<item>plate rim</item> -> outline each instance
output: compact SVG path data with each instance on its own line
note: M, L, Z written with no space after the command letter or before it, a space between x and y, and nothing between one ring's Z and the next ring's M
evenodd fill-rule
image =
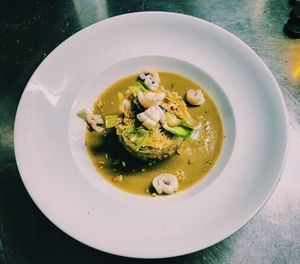
M268 72L277 90L277 94L282 104L283 108L280 108L283 112L285 127L283 128L286 135L284 145L283 158L277 178L276 182L273 183L273 187L265 198L257 207L258 208L247 222L237 226L236 230L232 232L218 241L207 246L201 249L209 247L223 240L244 226L262 209L273 193L277 186L283 171L287 156L289 141L289 133L287 109L286 110L284 99L280 88L273 74L260 57L245 43L229 31L217 25L202 19L188 15L170 12L154 11L145 11L143 12L137 12L124 14L108 18L94 23L87 27L82 29L65 40L52 51L48 55L38 66L27 83L18 105L14 126L14 142L17 142L19 127L21 116L20 110L24 99L24 93L31 82L38 72L41 65L58 49L76 35L77 37L84 30L95 27L99 24L104 22L121 19L120 17L141 15L145 14L149 15L154 14L162 14L183 17L208 24L213 26L219 30L224 31L236 40L241 45L249 51L252 55L256 57ZM17 143L14 147L15 155L18 168L21 178L28 193L34 202L45 216L61 230L68 235L85 244L98 250L103 250L84 242L73 234L67 232L55 221L54 217L48 215L39 205L39 203L33 195L25 179L22 175L21 166L22 161L21 161L17 151L18 145ZM134 256L136 258L164 258L178 256L188 254L194 252L194 251L171 255L154 257L146 256ZM112 251L112 252L106 250L104 251L122 256L131 257L133 256Z

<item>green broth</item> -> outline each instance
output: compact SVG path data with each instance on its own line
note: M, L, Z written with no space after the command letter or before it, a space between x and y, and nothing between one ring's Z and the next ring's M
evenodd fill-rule
M135 194L144 195L148 195L154 191L151 187L152 179L156 176L162 173L170 173L179 176L179 191L187 189L205 177L216 163L220 154L222 148L224 135L222 121L217 106L204 90L204 89L191 80L178 74L166 72L160 72L161 85L167 89L175 91L184 98L188 89L201 89L205 97L205 103L201 106L188 106L189 111L199 129L198 137L194 138L188 138L179 149L177 154L165 160L151 164L139 160L131 156L119 142L118 137L113 130L104 137L94 132L88 130L86 133L86 142L88 154L99 174L115 186L125 191ZM94 112L106 115L118 114L119 99L117 93L126 91L128 87L136 82L138 75L131 75L115 82L101 93L94 105ZM98 107L98 99L103 103L101 113ZM122 175L122 181L117 180L118 175Z

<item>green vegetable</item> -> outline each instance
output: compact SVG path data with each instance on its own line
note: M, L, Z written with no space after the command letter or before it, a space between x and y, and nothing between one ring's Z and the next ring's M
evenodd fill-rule
M148 91L149 89L147 85L143 82L141 81L137 81L135 85L141 89L143 91Z
M167 113L169 111L167 109L160 105L159 106L164 113Z
M175 127L179 126L187 128L192 129L194 128L192 124L188 121L184 119L181 119L176 116L175 115L168 112L164 114L166 115L165 116L167 125L171 127Z
M87 119L87 114L85 109L82 109L84 110L79 110L81 111L77 112L77 116L78 116L84 120L86 121Z
M182 119L181 122L181 126L185 127L186 128L192 129L193 131L194 127L193 124L191 124L188 120Z
M131 92L136 98L138 91L142 91L144 92L148 90L139 82L135 82L137 83L133 86L129 86L128 88L130 93Z
M135 97L132 101L133 107L134 105L134 110L136 110L140 112L144 109L136 98Z
M105 117L105 126L106 128L110 128L114 127L117 123L118 121L118 115L108 115L106 116Z
M189 137L192 133L193 131L194 130L189 128L178 126L170 127L166 124L163 124L162 127L169 132L180 137L185 138Z
M131 136L130 141L134 143L134 146L131 146L136 150L134 151L138 151L140 149L144 142L146 138L149 134L149 131L148 131L143 128L137 128L139 129L135 129Z
M180 126L181 124L181 119L177 118L175 115L168 112L166 112L165 115L166 121L168 126L174 127L176 126Z

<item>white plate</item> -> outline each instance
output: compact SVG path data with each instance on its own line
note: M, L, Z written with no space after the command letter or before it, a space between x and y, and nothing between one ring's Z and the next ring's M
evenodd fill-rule
M205 21L184 15L160 12L146 12L118 16L95 24L81 31L65 41L49 55L37 69L28 83L19 104L15 125L15 153L21 176L27 189L35 203L50 220L69 235L82 242L97 249L124 256L150 258L177 256L205 248L225 238L246 224L259 210L271 195L279 179L285 159L287 146L287 117L283 99L274 77L259 57L239 39L219 27ZM74 114L82 106L88 107L105 86L119 78L140 70L148 63L159 69L179 72L195 80L204 86L219 105L223 117L226 137L222 155L217 165L206 179L187 191L165 198L143 197L129 194L115 188L97 175L85 152L83 139L84 125Z

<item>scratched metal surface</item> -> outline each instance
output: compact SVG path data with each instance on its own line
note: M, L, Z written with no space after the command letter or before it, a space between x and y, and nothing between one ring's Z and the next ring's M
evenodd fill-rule
M0 263L113 263L117 262L128 263L150 263L154 262L171 263L280 263L300 264L300 93L300 40L293 40L283 36L282 29L291 8L286 0L238 0L224 1L220 0L202 1L198 0L180 1L138 1L70 0L64 1L0 0L0 145ZM288 108L290 131L290 148L285 169L278 187L272 197L261 211L242 229L218 244L202 251L176 258L160 260L141 260L129 259L111 255L87 247L69 237L48 221L31 200L22 183L16 165L13 148L13 132L14 120L18 102L25 86L32 73L49 52L69 36L90 24L115 15L145 10L155 10L179 12L202 18L219 25L233 33L244 41L260 55L274 74L281 87Z

